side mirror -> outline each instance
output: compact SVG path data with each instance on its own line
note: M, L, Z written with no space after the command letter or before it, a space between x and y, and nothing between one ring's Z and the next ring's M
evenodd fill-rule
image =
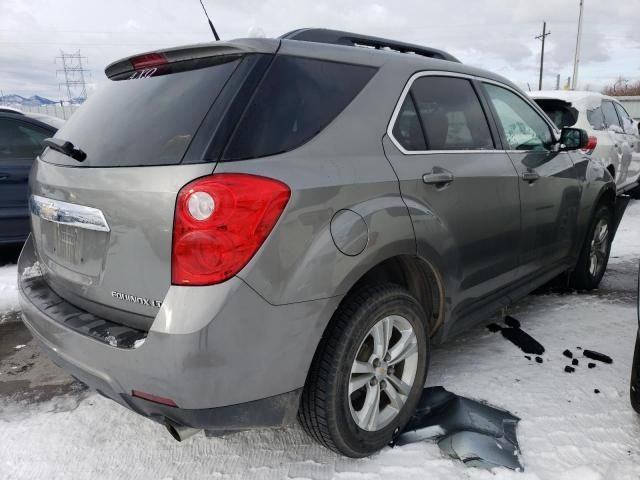
M561 132L560 143L560 149L563 151L567 151L581 149L586 147L589 141L588 133L584 130L578 128L564 127Z

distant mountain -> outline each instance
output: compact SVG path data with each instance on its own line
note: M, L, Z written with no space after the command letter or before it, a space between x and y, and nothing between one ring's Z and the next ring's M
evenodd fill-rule
M34 95L30 97L25 97L20 95L14 94L10 94L8 95L0 96L0 104L19 107L22 106L26 106L31 107L48 105L58 103L58 102L49 99L38 95Z

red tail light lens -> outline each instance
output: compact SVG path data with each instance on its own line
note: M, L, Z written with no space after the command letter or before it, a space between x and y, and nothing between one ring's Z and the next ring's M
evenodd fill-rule
M593 152L597 146L597 137L593 136L589 136L588 142L587 144L582 150L584 153L589 154L593 153Z
M290 197L290 188L277 180L246 174L221 173L201 178L184 186L178 195L174 220L172 262L172 283L176 285L210 285L223 282L238 273L249 261L264 242L282 213Z
M168 64L168 61L164 54L158 53L149 53L135 57L130 60L132 65L135 70L140 70L148 68L156 67Z

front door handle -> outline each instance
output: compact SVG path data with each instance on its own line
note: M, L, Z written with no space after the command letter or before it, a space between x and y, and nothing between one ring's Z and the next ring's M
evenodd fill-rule
M537 172L533 171L524 171L521 176L522 180L531 183L536 181L539 180L540 176Z
M430 173L424 174L422 178L424 183L430 185L444 186L454 181L454 176L451 172L446 170L439 167L434 167Z

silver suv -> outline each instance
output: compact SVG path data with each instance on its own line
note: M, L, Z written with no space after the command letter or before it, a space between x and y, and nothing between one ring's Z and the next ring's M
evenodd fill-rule
M515 301L566 271L574 287L596 288L606 267L614 224L615 186L607 170L579 151L588 140L583 129L558 129L526 95L503 77L462 64L445 52L378 38L325 30L298 30L278 39L251 39L186 47L137 55L107 66L108 80L48 143L30 174L32 234L18 261L23 319L56 363L107 397L164 425L179 440L202 428L211 435L250 428L288 425L298 419L307 432L325 446L350 457L366 456L386 445L411 417L425 384L431 347Z

